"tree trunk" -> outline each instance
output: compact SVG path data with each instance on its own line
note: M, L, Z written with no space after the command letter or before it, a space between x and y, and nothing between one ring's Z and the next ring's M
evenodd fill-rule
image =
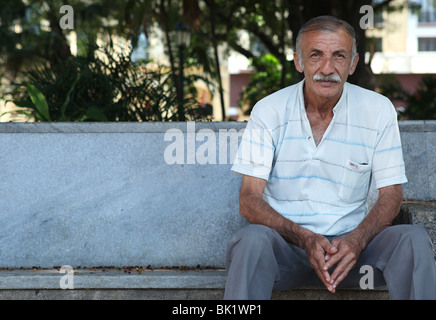
M171 72L174 84L176 88L176 94L178 98L179 100L183 92L180 92L179 78L178 80L177 75L177 74L172 47L171 43L170 34L170 32L173 30L169 30L168 15L167 9L165 4L165 0L161 0L160 3L161 22L164 27L165 38L167 46L168 52L169 61L170 61Z
M215 18L216 13L215 12L215 0L210 0L206 2L209 8L210 14L211 33L214 52L215 65L216 65L217 78L219 87L220 100L222 113L222 121L226 121L226 113L224 99L224 95L222 83L222 79L220 69L220 64L218 52L218 47L216 35Z

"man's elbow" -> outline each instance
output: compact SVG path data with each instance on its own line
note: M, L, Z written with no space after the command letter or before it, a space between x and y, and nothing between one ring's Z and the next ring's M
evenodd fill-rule
M392 186L392 192L394 196L398 206L401 206L404 197L401 185L396 185Z
M393 185L381 188L380 190L379 188L379 197L387 197L393 200L398 203L401 203L403 199L403 194L401 185L397 184L399 185Z
M399 185L398 197L400 198L398 200L401 206L402 203L404 198L404 196L401 185Z
M262 210L262 205L263 199L258 197L257 195L251 194L247 194L249 195L244 195L240 196L239 201L239 212L241 216L251 223L256 223L258 219L258 215L263 209Z
M250 202L247 198L246 196L240 196L239 201L239 213L241 216L249 221L251 209Z
M392 208L393 214L394 212L395 218L399 213L402 205L403 199L403 194L401 185L393 185L391 186L385 187L380 189L379 192L380 192L379 197L384 206L386 205Z

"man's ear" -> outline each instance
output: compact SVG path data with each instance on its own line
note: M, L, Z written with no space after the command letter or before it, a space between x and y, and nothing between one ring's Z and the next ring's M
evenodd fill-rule
M303 73L303 70L300 65L299 55L295 52L293 53L294 59L294 64L298 72Z
M349 75L352 75L356 69L359 59L359 55L357 52L354 60L353 63L353 65L351 65L349 71Z

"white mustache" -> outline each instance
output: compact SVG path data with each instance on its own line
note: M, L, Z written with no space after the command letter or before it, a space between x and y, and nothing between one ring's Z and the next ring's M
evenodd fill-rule
M313 76L313 80L316 81L323 81L336 82L340 82L341 80L340 76L337 74L333 74L326 76L318 74L316 74Z

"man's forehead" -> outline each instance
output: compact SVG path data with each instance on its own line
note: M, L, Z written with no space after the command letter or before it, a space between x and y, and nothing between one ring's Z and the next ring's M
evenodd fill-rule
M350 50L352 47L352 37L342 28L337 29L339 30L333 31L317 30L313 30L305 32L302 36L302 46L303 48L312 50L315 49L327 48L336 50Z

